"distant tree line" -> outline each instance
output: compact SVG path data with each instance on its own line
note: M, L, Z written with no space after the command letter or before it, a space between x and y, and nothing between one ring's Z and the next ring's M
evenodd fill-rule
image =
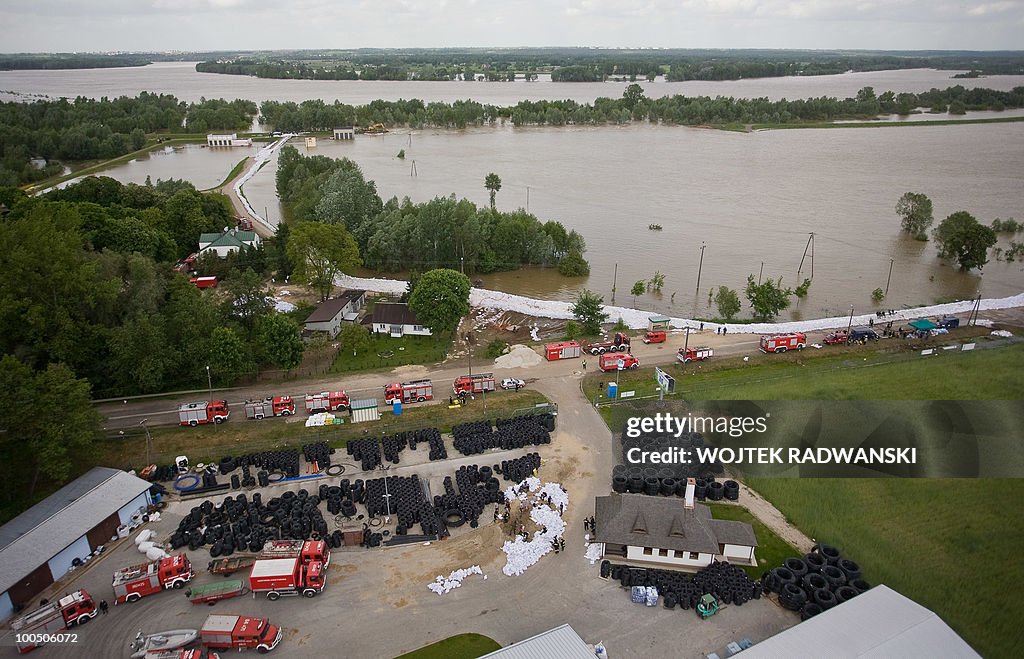
M566 100L521 101L513 106L505 107L468 101L426 103L417 99L393 101L376 100L366 105L354 106L336 102L329 105L318 99L301 103L266 101L260 106L262 120L283 131L328 130L332 127L348 125L368 125L379 122L389 126L406 126L414 128L461 128L510 121L515 125L620 124L636 121L684 125L747 123L777 124L873 118L886 113L908 114L921 107L938 112L962 112L978 110L999 110L1024 107L1024 86L1007 92L988 89L967 89L959 85L942 90L934 89L919 94L886 92L878 96L870 86L860 90L856 96L843 99L831 97L772 101L766 98L740 99L729 97L690 97L678 95L651 99L645 97L639 85L630 85L619 99L599 98L593 104Z
M69 53L48 53L32 54L6 54L0 55L0 70L36 70L59 69L83 69L146 66L153 60L143 55L134 55L122 54L112 55Z
M145 146L148 134L159 132L178 133L191 131L247 129L258 109L252 101L211 99L189 104L177 100L174 96L143 92L136 97L92 99L83 97L74 99L44 100L29 103L0 102L0 186L25 184L45 179L62 172L65 162L115 158Z
M438 268L448 268L474 274L515 269L525 265L559 266L566 260L576 269L586 249L585 241L576 231L567 229L558 221L543 222L522 210L506 213L452 197L439 197L421 204L395 198L382 203L373 181L366 181L358 165L347 159L336 160L322 156L304 157L293 147L285 147L280 153L276 183L278 194L295 220L312 221L344 226L353 236L364 266L375 270L389 272L412 270L423 272Z
M615 77L652 79L662 73L669 81L708 80L839 74L848 71L870 71L919 68L972 71L975 75L1024 74L1024 56L1016 52L973 52L867 51L854 54L833 51L646 49L546 48L504 49L364 49L325 51L290 51L228 55L220 54L197 65L197 71L274 78L393 80L477 80L500 81L514 79L514 72L533 76L537 71L550 72L554 81L593 82Z

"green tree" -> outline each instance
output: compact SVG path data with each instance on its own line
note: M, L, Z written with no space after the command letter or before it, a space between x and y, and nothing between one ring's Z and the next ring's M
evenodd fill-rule
M880 287L873 290L871 294L872 299L875 303L879 303L883 301L885 297L885 292Z
M419 279L409 298L409 306L421 324L431 329L434 333L449 332L455 329L459 322L469 311L469 295L471 284L469 278L454 269L435 269L424 273Z
M266 359L279 368L287 371L301 365L304 349L304 345L301 334L301 327L295 320L283 314L273 313L260 319L257 330L260 353Z
M657 270L647 283L647 289L660 294L664 286L666 278L664 274Z
M567 340L573 340L580 336L580 328L578 323L574 320L567 320L565 326L565 335Z
M791 289L781 287L781 276L776 282L769 278L760 284L756 283L753 275L749 275L745 292L747 298L753 311L754 318L767 322L773 320L779 313L790 306L789 297L794 294Z
M272 312L273 304L265 281L250 268L245 271L238 273L226 280L225 287L228 293L228 298L225 304L225 315L230 318L238 318L251 337L259 320L268 315Z
M714 300L720 317L725 320L732 320L741 309L741 303L736 291L724 286L720 286L715 295Z
M111 348L112 356L110 366L114 372L114 379L121 386L123 391L138 391L142 393L153 393L161 391L176 364L175 354L167 339L162 315L147 313L140 310L131 315L121 327L115 329L112 334Z
M981 268L988 262L987 253L988 249L996 244L997 236L992 228L982 225L970 214L965 211L960 211L950 215L940 223L932 234L938 244L940 258L954 258L963 270Z
M338 337L341 346L346 350L351 350L354 357L361 351L368 349L371 344L370 331L364 326L354 322L344 324Z
M638 280L632 285L630 292L633 298L633 306L636 307L636 298L639 296L644 294L646 290L646 285L644 280Z
M609 314L603 310L603 297L584 288L578 294L575 302L570 310L574 317L579 323L584 334L594 335L599 333L601 324L608 320Z
M244 338L231 328L221 326L214 329L211 334L209 344L209 352L207 359L213 381L221 385L230 385L235 383L241 376L255 371L255 363L249 345Z
M812 282L811 283L811 279L807 278L793 291L794 295L801 299L805 298L807 295Z
M309 284L317 293L322 301L327 299L333 290L335 277L346 271L350 271L361 263L357 244L349 231L342 224L327 224L306 221L301 222L290 229L286 250L293 266L295 276Z
M631 110L637 106L644 98L644 92L642 87L638 84L633 83L627 86L623 93L623 102L626 107Z
M501 188L501 179L496 173L488 173L485 178L485 187L489 192L490 205L493 211L495 207L495 198L496 194Z
M579 250L571 249L568 254L560 259L558 267L559 273L568 277L576 277L587 276L591 273L589 264L583 257Z
M933 222L933 208L931 200L925 194L906 192L898 201L896 205L896 213L900 216L902 229L918 240L927 240L926 230Z

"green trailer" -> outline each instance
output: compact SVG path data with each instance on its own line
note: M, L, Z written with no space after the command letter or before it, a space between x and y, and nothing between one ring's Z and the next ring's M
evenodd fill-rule
M703 619L705 619L716 613L719 609L719 603L713 594L704 594L700 599L696 607L697 614Z
M214 604L220 600L243 595L249 592L248 589L241 580L230 580L226 581L191 586L191 588L184 593L193 604L199 604L204 603L210 605Z

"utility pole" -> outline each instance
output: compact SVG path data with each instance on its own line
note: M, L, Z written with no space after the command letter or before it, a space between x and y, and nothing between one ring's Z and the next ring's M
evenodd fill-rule
M763 267L764 263L762 260L761 262L758 279L758 285L762 284L761 283L763 271Z
M140 425L144 428L146 435L146 460L147 466L150 462L150 459L152 443L151 435L147 425L148 418L146 418L140 421Z
M460 258L460 271L463 275L464 273L464 256L463 256L461 257Z
M700 250L700 257L698 270L697 283L696 287L695 292L699 293L699 287L701 276L703 256L706 245L703 241Z
M798 284L801 283L801 273L803 264L808 253L808 249L810 249L811 259L811 279L813 279L813 242L814 234L812 231L809 236L807 244L805 245L805 249L798 267L797 278Z
M854 313L854 309L853 305L850 305L850 313L847 334L848 339L849 339L849 335L852 328L852 321Z
M889 289L894 259L890 257L890 264L885 291L886 296L889 291Z
M211 404L213 400L212 387L212 379L211 374L210 367L207 363L206 368L208 377L209 397L209 401ZM219 425L215 423L215 427Z
M529 212L530 196L530 186L526 186L526 210L528 214Z
M690 326L687 324L685 328L684 351L684 358L686 354L686 350L688 349L688 339L690 330Z
M617 279L617 261L614 266L612 293L611 301L613 305L615 302L616 285Z
M471 342L472 336L471 332L467 332L465 335L466 342L469 349L469 375L472 376L472 344Z

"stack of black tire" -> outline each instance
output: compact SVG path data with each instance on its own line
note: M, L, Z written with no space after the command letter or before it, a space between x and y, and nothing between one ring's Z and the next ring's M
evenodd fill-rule
M662 469L651 467L616 465L613 470L612 489L618 493L631 493L664 496L685 496L687 478L676 478L670 475L671 469ZM733 480L717 481L713 475L706 475L695 478L694 499L702 502L707 500L716 501L726 500L735 501L739 500L739 484Z
M346 452L356 460L360 461L362 470L365 471L370 471L382 466L381 445L375 438L363 438L361 439L351 440L347 443Z
M533 472L540 468L540 457L538 453L534 452L515 459L502 461L499 469L492 470L502 475L504 480L518 483L533 475Z
M326 441L313 443L307 444L302 447L303 456L308 464L316 463L320 470L326 470L331 464L331 456L334 452Z
M698 602L704 594L712 594L723 604L733 604L741 606L752 599L759 599L762 593L761 583L752 579L740 568L727 562L714 562L692 575L681 571L647 568L637 568L624 565L616 565L606 560L601 562L600 573L602 577L618 580L622 586L653 586L664 599L665 608L695 609Z
M738 485L726 495L723 485L713 486L715 476L725 471L721 462L701 463L693 449L704 445L704 437L700 432L683 433L678 438L673 435L660 434L642 434L638 437L629 437L624 430L622 437L622 463L615 466L612 472L612 490L621 493L639 493L663 496L684 496L688 477L698 479L698 490L704 481L704 490L695 498L702 500L738 499ZM681 449L689 452L688 463L639 465L630 463L628 459L633 448L643 452L664 452L669 449Z
M761 580L765 590L779 594L780 602L784 608L800 612L802 621L812 617L869 589L870 585L862 578L860 566L852 560L844 558L839 550L834 546L822 544L814 547L811 552L801 557L786 558L783 565L766 572Z
M151 482L165 482L175 480L178 475L178 473L176 465L159 465L151 474L148 479Z
M500 449L507 450L547 444L551 441L549 426L553 429L553 416L549 414L496 419L496 429L492 429L489 421L480 421L453 426L454 448L464 455L476 455L490 449Z
M393 464L399 464L400 460L400 454L408 445L408 441L405 433L399 433L395 435L382 438L382 448L384 460Z

